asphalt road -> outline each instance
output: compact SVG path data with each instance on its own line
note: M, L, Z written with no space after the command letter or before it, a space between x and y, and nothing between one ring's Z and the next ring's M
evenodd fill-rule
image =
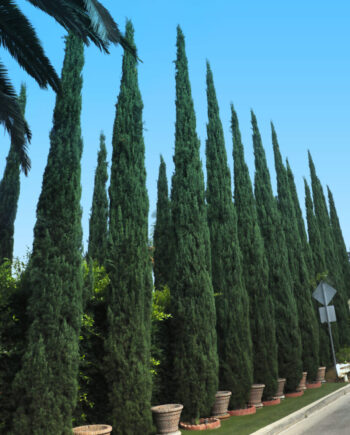
M319 411L306 418L290 428L282 432L281 435L326 435L350 435L350 393L348 393Z

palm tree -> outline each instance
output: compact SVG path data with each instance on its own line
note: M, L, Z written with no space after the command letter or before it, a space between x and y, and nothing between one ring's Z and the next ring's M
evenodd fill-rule
M14 0L0 0L0 44L5 48L24 70L34 78L42 89L49 86L57 93L60 88L60 80L55 70L46 55L34 28L28 19L22 12ZM36 7L50 15L67 30L82 38L86 45L92 42L107 54L109 43L118 44L136 54L119 30L117 25L105 7L97 0L27 0ZM27 154L27 146L31 138L31 133L22 113L15 90L8 76L7 69L0 60L0 122L10 135L12 143L19 154L22 168L26 175L30 167L30 161Z

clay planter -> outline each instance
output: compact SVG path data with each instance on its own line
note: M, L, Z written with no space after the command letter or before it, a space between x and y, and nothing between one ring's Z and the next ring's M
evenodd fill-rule
M157 434L167 434L180 435L179 426L179 422L181 413L183 408L183 404L166 404L152 407L151 409L157 429Z
M319 367L318 370L316 380L318 382L322 382L323 384L325 381L326 383L325 378L326 367Z
M90 425L73 428L73 433L76 435L104 435L111 434L112 430L112 426L108 425L100 424L96 424L98 425Z
M252 384L250 392L249 405L252 405L256 407L257 408L261 408L263 405L261 400L263 393L263 392L265 385L263 384Z
M318 381L306 384L307 389L311 389L320 388L322 385L321 381L317 382Z
M227 413L230 398L232 394L230 391L218 391L215 396L215 401L212 410L212 416L220 418L228 415L228 411Z
M307 372L303 372L302 378L301 379L299 385L296 390L298 391L302 391L306 389L306 382Z
M286 393L285 396L287 398L294 398L302 396L304 393L304 391L302 390L300 391L290 393Z
M286 378L279 378L277 382L278 382L277 389L276 393L274 397L276 399L282 399L285 397L284 394L284 388L286 380Z
M229 415L234 416L241 416L255 414L256 412L256 407L254 406L250 406L246 408L232 410L228 411Z
M280 404L281 399L279 398L271 400L267 401L264 401L262 402L264 407L267 406L272 406Z
M201 418L199 424L192 424L181 422L180 423L180 427L187 430L200 431L208 429L215 429L221 427L221 424L220 419L212 417L213 418Z

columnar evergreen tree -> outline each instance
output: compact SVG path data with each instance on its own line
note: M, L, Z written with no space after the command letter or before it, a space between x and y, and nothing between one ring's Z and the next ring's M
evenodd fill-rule
M102 132L100 135L100 148L98 154L98 159L95 173L94 188L89 227L89 232L88 255L92 260L96 260L100 265L104 264L107 251L108 225L108 200L107 196L106 185L108 178L107 168L108 168L106 147L105 142L105 136Z
M106 378L109 388L107 405L113 430L118 434L138 434L151 432L151 415L150 408L151 392L150 347L151 309L152 287L151 264L148 248L148 212L149 206L146 185L146 174L144 162L145 153L142 116L143 105L138 85L137 61L131 53L125 51L123 59L121 84L117 103L112 142L113 146L110 189L109 235L110 245L106 267L110 280L110 285L106 294L108 326L107 336L105 342L105 360ZM126 25L126 38L134 47L134 30L132 24L129 20Z
M268 264L265 252L264 245L259 226L255 200L248 169L244 159L244 151L238 124L238 119L233 106L231 104L232 122L234 170L234 198L237 211L239 243L243 257L243 276L249 297L250 307L250 320L253 348L254 382L265 384L264 397L269 399L276 394L278 372L276 334L274 304L268 286L269 281L268 272Z
M333 238L330 219L328 213L326 201L320 181L317 176L314 164L310 152L308 153L314 206L316 219L321 237L321 245L319 249L323 249L328 273L327 279L330 283L338 292L334 298L334 303L337 317L337 321L339 336L339 346L350 344L350 333L349 312L347 304L347 295L343 272L339 262ZM337 343L334 344L337 348Z
M201 416L209 416L218 384L218 367L215 306L213 289L209 272L210 268L209 233L205 202L204 179L199 152L200 143L196 133L196 122L188 71L188 63L185 51L185 39L182 31L178 25L177 31L176 84L176 109L174 171L172 179L171 201L173 254L172 274L170 284L172 313L173 377L174 400L184 405L182 417L185 420L196 420Z
M282 217L282 223L284 228L288 251L289 265L293 281L294 296L297 303L299 324L302 342L302 353L303 369L308 372L308 379L315 380L319 363L319 333L317 321L311 297L310 286L310 277L306 265L296 217L296 213L288 181L287 171L283 164L280 152L276 132L272 123L272 138L275 160L275 165L277 177L278 204Z
M276 321L276 336L278 348L278 371L280 376L286 378L286 391L295 391L300 381L302 369L300 331L298 325L298 316L297 307L293 292L293 284L289 268L287 247L280 214L272 190L270 176L260 134L255 116L252 111L253 142L255 159L255 194L258 219L265 246L265 250L269 266L269 289L274 301Z
M249 319L249 301L242 274L242 261L238 240L236 212L232 201L231 178L228 166L222 125L219 115L219 109L214 86L213 75L208 62L207 65L207 88L208 116L206 150L207 182L206 198L211 247L212 277L214 291L219 294L216 298L217 328L219 367L219 389L232 391L230 406L234 408L241 408L247 403L250 389L253 380L252 347Z
M331 191L327 185L328 196L331 225L335 247L338 254L338 258L343 270L343 274L346 285L347 295L348 299L350 296L350 265L347 251L342 232L340 225L339 220L334 201L333 195Z
M314 287L317 284L328 275L326 263L323 249L321 249L322 245L321 239L313 207L313 203L309 186L308 185L306 179L304 179L305 193L305 203L307 224L308 226L309 241L312 253L313 259L315 278ZM323 365L328 365L331 357L330 352L330 345L328 329L328 325L323 325L319 322L320 345L320 349L319 353L320 357L320 363ZM334 327L333 330L334 341L338 343L338 332ZM319 305L315 300L314 305L317 314Z
M13 255L14 233L14 223L16 218L18 201L20 190L20 158L18 151L12 142L8 154L3 177L0 183L0 264L6 259L12 261ZM18 101L23 117L25 112L26 100L26 87L22 83Z
M16 377L14 386L18 402L17 410L14 416L13 434L70 434L72 425L72 413L76 404L78 387L79 339L82 311L82 250L80 164L82 145L80 122L83 55L83 45L80 39L70 34L66 40L66 48L61 80L62 91L57 94L50 140L51 144L40 197L37 208L37 219L34 230L33 251L25 275L23 286L30 299L27 311L30 325L27 335L27 342L22 362L22 368Z
M156 289L160 289L164 286L169 284L171 257L171 252L169 248L170 243L171 225L171 217L170 202L168 194L168 185L166 173L166 166L162 156L160 158L159 173L157 187L157 199L156 222L154 230L153 242L154 248L154 284Z

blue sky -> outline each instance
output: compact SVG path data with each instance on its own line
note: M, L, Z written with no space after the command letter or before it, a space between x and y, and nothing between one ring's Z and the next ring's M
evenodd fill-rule
M139 82L144 104L147 184L150 200L150 216L156 207L156 184L160 153L164 156L167 166L169 182L173 171L172 157L174 148L175 98L175 49L176 27L179 23L185 35L192 91L197 117L197 131L201 141L202 160L205 166L204 150L207 116L205 81L205 61L209 59L213 72L225 135L229 164L232 169L232 142L230 130L230 102L234 103L239 117L247 162L253 178L254 168L250 120L250 108L256 113L266 152L274 189L276 185L271 142L270 120L275 124L283 157L288 157L295 176L300 200L304 209L303 175L309 179L307 149L311 151L319 177L324 187L327 183L333 192L347 248L350 244L349 162L350 158L350 34L348 22L350 4L345 1L306 1L283 2L279 1L185 0L170 1L150 0L131 0L127 1L101 0L123 30L126 18L132 19L135 29L135 39L142 62L139 66ZM110 56L102 54L94 45L85 49L82 125L84 151L82 161L82 198L84 241L86 246L94 176L100 131L106 133L109 158L111 155L111 135L121 74L122 48L112 47ZM22 176L21 192L15 229L15 255L22 256L31 246L36 207L49 148L49 140L55 96L51 90L41 90L2 49L1 56L8 69L17 90L25 80L28 94L26 116L32 129L33 137L30 147L32 169L28 177ZM34 8L24 0L17 2L32 21L55 68L60 73L64 54L63 29L52 19ZM0 150L0 173L2 174L9 145L8 136L3 132Z

